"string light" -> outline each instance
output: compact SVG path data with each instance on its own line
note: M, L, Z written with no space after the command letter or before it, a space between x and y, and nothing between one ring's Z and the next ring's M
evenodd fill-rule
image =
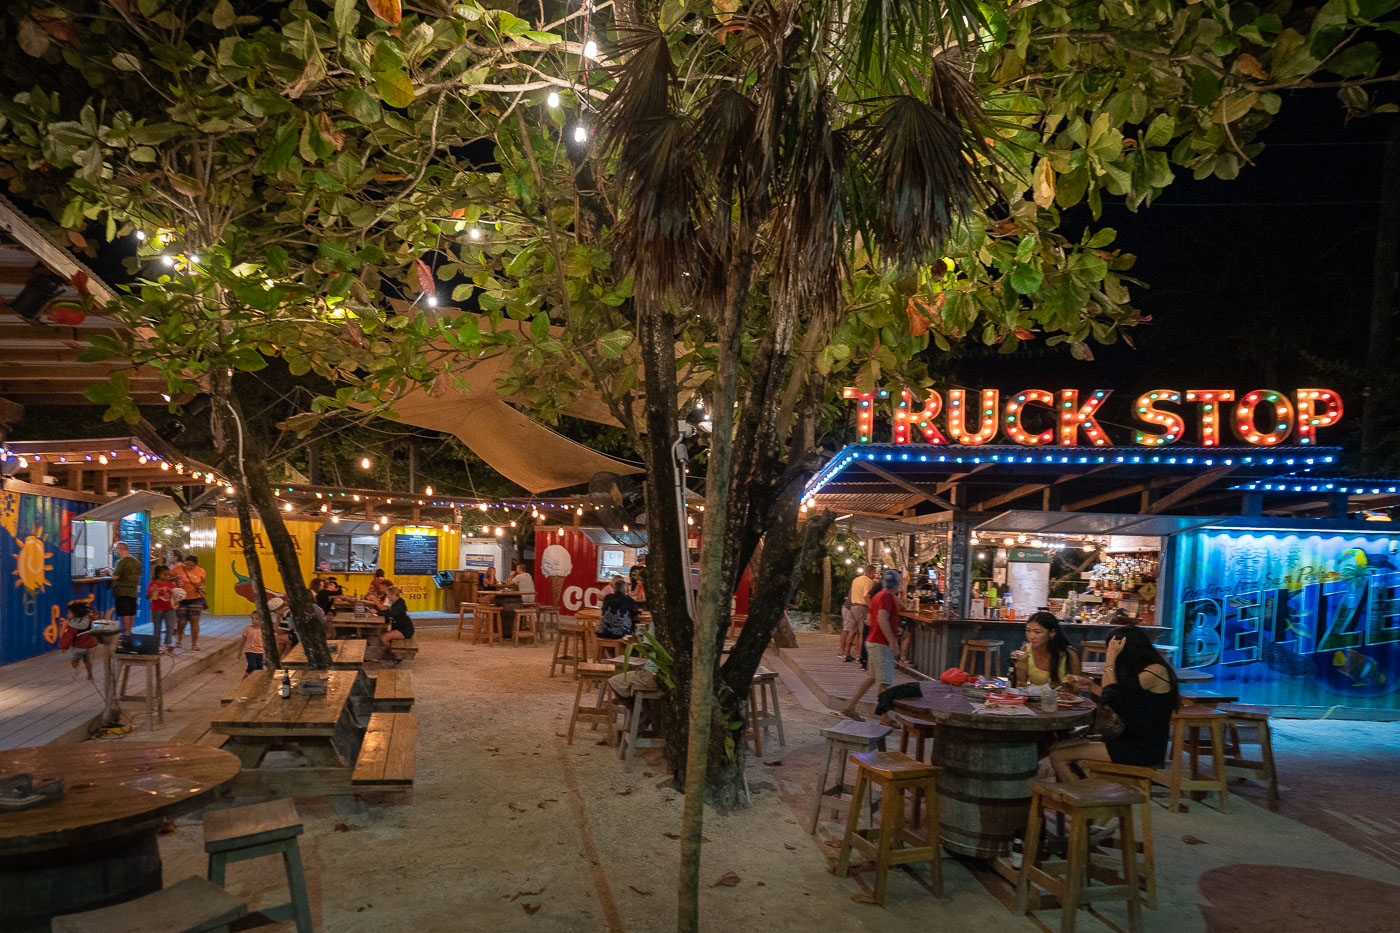
M560 95L556 92L551 91L547 96L546 103L549 108L558 108L560 105Z
M138 240L143 241L146 239L146 235L144 231L138 229L135 231L135 235Z
M372 530L377 532L380 531L380 524L376 523L372 525Z
M588 59L596 59L598 50L596 42L590 39L585 42L583 49L583 56Z
M486 503L482 502L483 503L479 503L477 507L480 511L485 512L487 511L487 507Z
M225 487L226 494L230 495L234 495L235 491L234 487L230 485Z
M380 519L380 523L386 525L390 522L387 516L381 515Z
M338 524L340 521L340 516L337 514L333 514L331 517L331 522L334 524Z
M966 391L959 389L952 389L949 394L948 433L953 443L969 446L979 446L986 443L995 437L998 428L996 414L999 405L999 391L995 389L982 389L981 394L981 417L978 430L972 434L966 428Z
M291 512L293 508L293 504L289 502L285 503L283 508L285 512Z
M471 240L479 241L482 237L482 232L479 227L473 226L468 230L468 235Z
M495 528L495 534L498 538L504 535L504 528L499 526Z
M574 142L581 144L586 142L588 138L588 133L586 128L581 122L575 126L573 133Z
M106 454L101 454L98 458L98 462L103 465L109 464L109 460Z
M363 457L360 461L360 465L361 469L366 470L370 469L372 464L371 459L367 457Z
M160 262L167 267L173 267L175 264L175 259L169 255L160 255Z
M429 485L425 487L425 494L429 496L433 495L433 486Z
M1053 443L1055 432L1053 428L1049 428L1037 434L1031 434L1024 429L1021 420L1025 407L1031 404L1039 404L1053 409L1055 398L1049 391L1038 389L1027 389L1016 395L1014 399L1007 402L1004 420L1005 433L1015 443L1027 446L1040 446Z
M436 294L430 294L426 296L426 304L431 307L437 307L439 303L439 300Z
M1139 431L1134 433L1134 444L1146 446L1158 446L1172 443L1180 437L1185 428L1185 421L1180 415L1174 412L1162 410L1156 407L1157 402L1180 403L1182 396L1179 391L1168 389L1158 389L1140 395L1135 402L1135 412L1140 421L1161 426L1164 430L1162 434L1153 435Z

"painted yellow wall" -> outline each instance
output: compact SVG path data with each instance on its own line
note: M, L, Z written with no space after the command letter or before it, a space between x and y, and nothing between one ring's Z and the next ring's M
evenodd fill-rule
M201 566L208 571L206 590L210 613L218 615L245 614L253 609L247 564L243 552L238 522L232 515L199 518L191 531L191 550L199 556ZM307 582L312 574L316 530L321 526L321 521L288 519L285 524L297 550L302 579ZM260 521L253 519L255 547L266 586L271 594L283 592L284 585Z

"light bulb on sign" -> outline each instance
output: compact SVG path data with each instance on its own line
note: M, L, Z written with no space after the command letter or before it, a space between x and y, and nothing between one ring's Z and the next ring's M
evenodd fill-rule
M549 108L558 108L560 105L560 95L556 92L551 91L547 96L546 103Z

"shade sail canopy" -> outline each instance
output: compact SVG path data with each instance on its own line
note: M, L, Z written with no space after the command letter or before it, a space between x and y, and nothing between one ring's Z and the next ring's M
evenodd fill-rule
M1012 510L1000 514L977 525L977 530L994 533L1010 532L1076 535L1108 535L1167 536L1195 528L1210 526L1222 520L1218 517L1047 512L1024 510Z

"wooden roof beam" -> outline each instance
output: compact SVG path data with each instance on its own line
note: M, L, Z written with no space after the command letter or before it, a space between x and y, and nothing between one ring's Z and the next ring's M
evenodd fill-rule
M922 488L899 477L889 472L869 461L860 461L861 466L868 471L912 494L920 496L925 500L946 510L955 510L953 504L930 489Z
M1198 491L1205 488L1234 471L1234 466L1223 466L1203 473L1193 478L1155 502L1151 504L1148 511L1154 514L1159 514L1188 498Z
M1076 511L1170 484L1172 480L1168 478L1160 478L1147 482L1139 483L1102 493L1080 500L1063 505L1059 511Z

